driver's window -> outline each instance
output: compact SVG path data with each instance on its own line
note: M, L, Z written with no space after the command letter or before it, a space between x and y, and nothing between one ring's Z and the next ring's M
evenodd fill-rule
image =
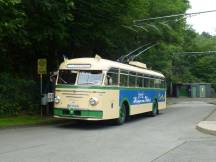
M113 85L117 86L118 84L118 71L120 70L113 68L111 69L107 72L107 73L105 81L105 85Z

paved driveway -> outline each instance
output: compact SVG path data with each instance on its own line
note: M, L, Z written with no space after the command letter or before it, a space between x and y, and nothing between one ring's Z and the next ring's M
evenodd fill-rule
M68 162L77 161L82 162L89 161L95 162L100 161L107 162L116 161L116 162L139 161L145 162L154 161L216 161L216 137L201 133L195 129L196 124L213 111L216 107L213 105L198 101L185 101L171 106L167 109L161 112L160 116L152 117L144 115L133 118L127 124L120 126L112 126L111 124L103 123L83 123L81 124L73 123L65 125L54 125L12 129L6 129L0 130L0 162L6 162L10 161L13 162L17 161L22 162L37 162Z

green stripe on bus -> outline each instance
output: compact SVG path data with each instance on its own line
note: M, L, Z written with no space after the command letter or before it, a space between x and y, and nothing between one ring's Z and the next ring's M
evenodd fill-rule
M110 90L118 90L123 89L138 90L147 90L145 89L149 90L147 89L151 90L153 89L160 90L167 90L163 88L146 88L142 87L144 88L138 87L137 88L131 87L122 87L106 86L91 86L87 87L85 86L81 86L67 85L59 84L55 86L57 87L55 88L67 88L82 89L95 89Z
M69 85L65 85L59 84L61 85L56 85L56 88L70 88L79 89L77 88L82 89L107 89L116 90L114 89L118 90L120 88L118 87L114 87L102 86L104 87L100 86L88 86L90 87L83 86L79 86Z
M70 111L69 109L55 108L54 109L54 115L65 117L84 117L89 118L87 117L92 118L102 118L103 116L103 112L101 111L84 110L74 110Z

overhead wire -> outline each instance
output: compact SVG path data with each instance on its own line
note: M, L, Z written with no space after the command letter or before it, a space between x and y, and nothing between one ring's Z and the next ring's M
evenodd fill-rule
M197 52L179 52L173 54L180 55L203 55L216 54L216 51L201 51Z
M133 20L134 23L142 22L152 20L156 20L170 18L184 16L188 16L202 14L207 13L216 12L216 10L210 10L208 11L203 11L190 13L186 13L176 14L163 16L155 17L148 18L136 20Z

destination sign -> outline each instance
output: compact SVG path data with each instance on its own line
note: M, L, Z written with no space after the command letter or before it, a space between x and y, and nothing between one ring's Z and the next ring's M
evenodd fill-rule
M67 68L74 69L79 69L86 68L90 68L91 66L91 64L67 64Z

